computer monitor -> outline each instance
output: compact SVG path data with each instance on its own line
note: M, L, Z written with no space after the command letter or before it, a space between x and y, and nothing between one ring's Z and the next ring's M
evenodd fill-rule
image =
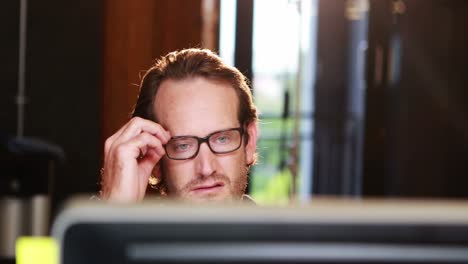
M121 205L84 201L75 202L58 217L53 226L53 236L59 241L61 264L89 263L236 263L240 264L249 263L398 263L468 263L468 204L463 202L447 203L443 202L377 201L361 201L323 200L317 199L310 204L287 207L269 207L257 206L173 204L150 201L131 205Z

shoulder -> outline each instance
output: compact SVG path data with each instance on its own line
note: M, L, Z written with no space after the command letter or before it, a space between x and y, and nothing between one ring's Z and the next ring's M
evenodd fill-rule
M248 195L244 194L242 197L242 202L246 202L244 203L249 204L256 205L256 203L253 198Z

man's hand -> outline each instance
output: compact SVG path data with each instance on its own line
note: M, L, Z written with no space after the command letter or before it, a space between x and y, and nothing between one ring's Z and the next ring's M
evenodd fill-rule
M144 119L138 117L134 117L118 131L106 140L104 152L104 165L102 179L101 195L102 199L114 201L129 202L139 201L143 199L147 188L148 180L151 175L154 168L165 154L164 144L168 142L170 138L170 133L157 123Z

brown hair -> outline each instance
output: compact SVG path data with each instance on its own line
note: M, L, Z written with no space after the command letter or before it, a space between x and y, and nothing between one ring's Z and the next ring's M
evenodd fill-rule
M140 117L157 122L157 118L153 112L156 94L162 82L169 79L176 80L180 80L192 77L203 77L211 80L224 82L230 84L235 90L239 100L238 115L238 120L244 130L253 122L258 121L258 113L253 101L248 79L237 69L226 64L222 61L220 57L211 51L206 49L191 48L178 51L172 52L160 58L144 75L140 85L140 89L138 98L131 117ZM244 143L247 144L249 137L248 132L243 135L245 139Z
M224 63L221 58L211 51L206 49L198 49L192 48L179 51L172 52L160 58L145 74L140 85L140 92L133 112L131 117L140 117L156 121L153 111L155 97L160 85L163 81L168 79L177 80L193 77L202 77L213 80L225 82L231 85L235 90L238 96L239 102L238 120L245 129L251 122L257 121L258 117L257 111L252 98L252 94L248 84L248 80L239 70Z

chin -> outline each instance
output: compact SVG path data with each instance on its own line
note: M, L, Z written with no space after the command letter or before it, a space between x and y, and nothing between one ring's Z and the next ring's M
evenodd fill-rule
M195 193L184 197L184 200L191 202L201 203L206 202L229 202L234 200L233 196L229 193L226 193L223 192L219 193L209 193L201 194Z

